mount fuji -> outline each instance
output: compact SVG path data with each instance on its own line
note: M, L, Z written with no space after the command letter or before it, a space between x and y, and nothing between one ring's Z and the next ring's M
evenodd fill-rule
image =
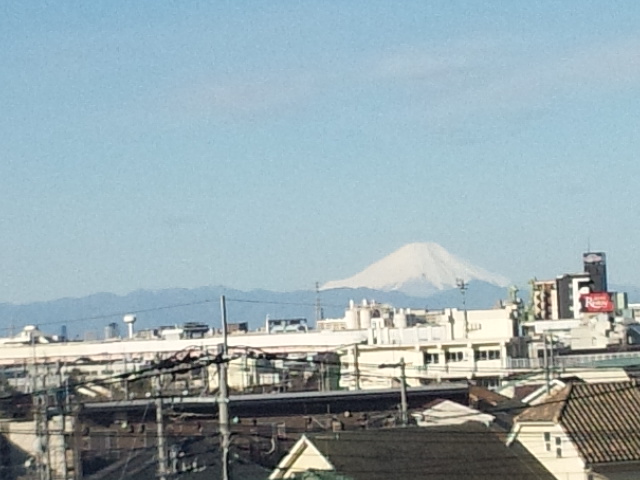
M450 253L439 244L431 243L412 243L404 246L349 278L327 282L321 288L322 290L367 288L375 290L388 292L395 291L414 296L426 296L456 287L457 279L462 279L466 282L473 281L479 281L502 287L507 287L511 283L506 277L493 273L476 266Z
M53 334L62 325L67 325L70 338L96 339L102 337L105 326L112 322L120 322L124 313L136 313L138 318L137 327L143 329L186 322L200 322L217 326L221 325L215 306L221 295L240 301L229 301L227 313L231 322L248 322L251 329L263 326L265 317L278 318L305 318L312 320L315 316L315 305L319 297L315 290L302 290L286 292L263 290L241 291L222 286L208 286L197 288L173 288L158 290L138 290L125 295L99 293L79 298L69 298L26 304L0 303L0 321L4 321L5 329L0 328L0 337L11 331L10 325L17 327L34 324ZM350 278L326 283L320 296L323 311L330 318L341 317L350 300L369 299L402 307L435 309L459 306L461 301L460 293L456 288L456 279L461 278L470 283L465 302L468 308L490 308L505 295L504 287L510 283L505 277L491 273L453 255L435 243L413 243L403 247Z

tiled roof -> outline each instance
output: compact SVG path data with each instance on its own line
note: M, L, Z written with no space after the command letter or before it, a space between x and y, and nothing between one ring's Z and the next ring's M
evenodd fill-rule
M521 413L516 419L517 422L558 422L563 408L570 393L575 384L569 384L548 398L536 405L528 408Z
M576 446L581 456L587 465L621 462L640 461L640 390L636 381L626 382L588 383L571 383L556 395L538 406L530 408L518 417L518 422L535 421L551 421L560 424Z
M335 472L354 480L386 480L396 478L406 480L454 480L463 479L468 480L493 478L544 479L555 479L526 449L517 443L507 448L501 433L476 422L469 422L461 425L443 427L391 429L352 431L308 436L310 440L335 468Z
M513 416L527 407L519 398L510 398L488 389L484 387L476 386L470 386L469 391L469 399L471 405L482 410L487 409L487 413L498 413L496 412L508 413Z
M481 386L471 385L469 388L469 397L472 402L482 402L488 405L497 406L512 403L522 405L517 399L515 400Z
M572 438L585 462L591 464L630 461L640 461L640 391L636 382L618 382L610 383L574 384L561 417L561 423L565 430Z

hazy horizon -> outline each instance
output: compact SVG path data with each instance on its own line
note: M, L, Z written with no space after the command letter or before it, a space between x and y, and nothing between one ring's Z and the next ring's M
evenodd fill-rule
M2 220L0 302L21 303L105 292L121 294L139 289L224 285L242 290L260 288L282 291L313 288L313 284L348 277L408 243L433 242L479 267L520 282L580 270L583 250L607 251L611 283L640 285L640 257L635 230L640 194L629 182L639 176L640 126L640 5L636 2L405 2L372 2L187 4L159 2L58 3L5 1L0 7L0 50L1 104L0 216Z

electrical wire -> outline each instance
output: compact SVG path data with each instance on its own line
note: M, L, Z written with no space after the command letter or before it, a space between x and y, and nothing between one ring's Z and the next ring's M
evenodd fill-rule
M138 437L135 437L134 440L133 444L129 451L126 461L124 465L120 476L120 480L123 480L125 474L134 451L136 443ZM146 417L149 407L149 402L145 407L142 418L142 423L144 423L146 418Z

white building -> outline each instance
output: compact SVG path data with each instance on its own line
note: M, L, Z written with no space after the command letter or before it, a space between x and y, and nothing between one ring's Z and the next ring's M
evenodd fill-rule
M318 321L318 330L346 331L359 330L372 330L376 332L385 332L391 330L400 331L414 327L431 329L439 340L481 339L500 338L509 339L518 335L517 322L520 315L519 305L513 303L501 304L495 308L480 310L460 310L456 308L450 308L439 310L433 310L404 308L396 309L389 305L363 300L361 304L357 304L351 301L342 319L328 319Z
M487 339L483 340L440 341L422 342L412 345L389 344L385 345L354 345L345 349L341 359L341 387L351 389L358 389L391 387L399 381L401 375L400 368L380 368L380 365L398 364L404 360L407 385L416 386L433 381L468 379L474 379L487 386L498 386L501 379L516 371L509 368L508 358L518 351L518 342L502 339Z

